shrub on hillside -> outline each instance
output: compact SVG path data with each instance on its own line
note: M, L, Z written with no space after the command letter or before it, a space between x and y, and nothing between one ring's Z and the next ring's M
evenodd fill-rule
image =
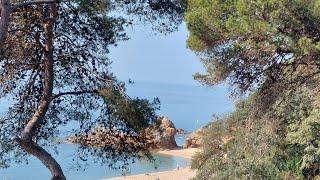
M197 154L194 158L191 167L199 170L195 179L305 179L313 179L319 177L320 153L319 143L320 137L320 112L319 107L316 102L316 96L310 96L310 92L306 89L301 89L301 91L290 95L286 100L282 99L262 116L255 116L256 112L252 109L256 108L257 99L254 94L246 100L237 103L235 111L228 116L218 119L213 120L208 126L204 134L202 152Z

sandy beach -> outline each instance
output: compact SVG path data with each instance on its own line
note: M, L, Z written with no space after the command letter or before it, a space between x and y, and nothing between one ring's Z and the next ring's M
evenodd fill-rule
M197 148L190 148L186 149L182 149L172 150L167 150L159 151L156 153L168 155L181 157L191 159L193 155L196 155L194 154L200 150Z
M186 167L178 170L165 171L161 172L149 173L122 177L111 178L107 180L186 180L191 178L195 176L196 172L195 171L190 169L190 167ZM156 153L168 155L181 157L191 159L192 157L199 149L195 148L189 148L191 149L187 149L167 150L159 151Z

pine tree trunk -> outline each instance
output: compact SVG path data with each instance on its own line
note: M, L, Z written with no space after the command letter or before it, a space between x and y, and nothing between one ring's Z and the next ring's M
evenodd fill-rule
M66 180L66 179L62 170L60 166L54 158L44 149L34 142L32 141L20 139L17 140L17 141L23 149L32 155L36 157L48 168L51 173L52 177L51 180Z
M22 148L27 152L36 157L48 168L52 176L51 180L66 180L63 172L60 166L57 162L48 152L33 141L35 135L37 131L40 127L42 123L49 108L52 99L54 76L54 55L53 57L54 49L53 44L54 34L54 25L56 21L57 15L57 9L56 4L50 4L48 10L43 14L44 22L43 27L45 40L43 45L44 57L44 65L43 77L44 75L43 84L43 90L42 97L38 106L37 110L33 116L28 122L23 131L20 138L17 139L17 141Z
M4 42L5 42L8 30L8 28L10 20L10 10L11 12L10 5L10 1L8 0L0 0L0 50Z

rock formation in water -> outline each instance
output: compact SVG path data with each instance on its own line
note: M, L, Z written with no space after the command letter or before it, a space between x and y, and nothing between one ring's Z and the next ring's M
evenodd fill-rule
M71 143L77 143L88 146L100 147L111 146L118 146L121 139L122 144L129 144L136 143L135 141L141 139L138 137L125 135L117 132L115 133L103 128L95 128L87 134L78 135L74 136L68 138L67 141ZM178 147L175 140L175 136L177 132L177 130L174 125L172 121L167 117L158 117L158 126L155 127L153 126L145 130L145 134L147 135L145 140L147 140L150 149L174 149Z
M160 124L159 128L157 132L155 132L155 144L157 144L158 148L163 149L174 149L178 147L175 140L175 135L177 132L177 130L174 125L172 121L167 117L161 117L158 119Z

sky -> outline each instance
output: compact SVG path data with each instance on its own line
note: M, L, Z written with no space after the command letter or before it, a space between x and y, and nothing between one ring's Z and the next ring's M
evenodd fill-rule
M147 28L143 28L142 26L135 27L128 29L128 33L131 38L130 40L122 42L121 41L117 47L111 49L110 58L113 62L112 66L112 70L120 80L126 81L130 78L134 81L152 82L176 84L193 85L200 84L193 79L193 75L197 72L203 72L204 70L203 66L198 57L190 50L186 46L186 42L188 35L188 31L184 23L182 24L177 31L167 35L153 32Z

